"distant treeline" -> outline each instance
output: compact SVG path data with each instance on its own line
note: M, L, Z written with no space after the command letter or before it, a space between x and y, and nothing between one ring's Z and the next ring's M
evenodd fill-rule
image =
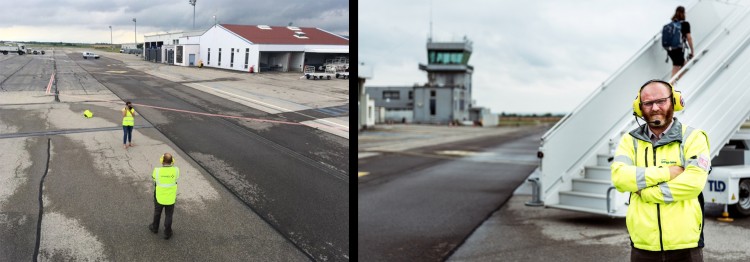
M93 44L87 43L77 43L55 42L48 42L26 41L0 41L0 44L9 43L22 43L27 45L40 46L49 46L72 47L80 47L103 46L110 46L110 44L108 43L97 43ZM119 46L117 44L113 46Z
M543 118L550 118L548 117L557 118L561 118L565 116L565 114L555 114L549 113L539 114L535 113L529 114L511 113L507 113L503 112L499 115L502 117L517 117L530 118L528 117L534 118L538 118L536 117Z

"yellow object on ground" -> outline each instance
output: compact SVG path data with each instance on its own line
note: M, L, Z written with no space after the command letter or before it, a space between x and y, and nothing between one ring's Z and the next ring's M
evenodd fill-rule
M93 117L93 113L89 110L85 110L84 113L84 117L89 118Z

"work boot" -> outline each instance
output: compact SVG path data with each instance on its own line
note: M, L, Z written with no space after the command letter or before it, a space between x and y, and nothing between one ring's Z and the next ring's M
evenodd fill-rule
M149 228L149 229L153 234L157 234L158 232L158 228L156 227L152 224L150 224L148 228Z
M169 232L165 232L165 234L164 239L166 240L170 239L172 235L172 231L167 231Z

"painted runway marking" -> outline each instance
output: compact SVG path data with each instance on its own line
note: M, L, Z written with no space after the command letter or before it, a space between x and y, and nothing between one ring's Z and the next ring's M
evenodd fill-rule
M122 130L121 126L116 127L89 128L79 129L68 129L48 131L18 133L0 134L0 139L28 137L46 136L55 135L73 134L80 133L96 132L111 131ZM134 128L137 129L150 128L154 127L150 125L135 125Z
M318 119L314 117L297 112L293 110L288 109L281 107L269 104L249 98L235 94L224 91L211 87L197 83L193 83L193 84L205 87L211 89L215 91L246 100L263 105L264 106L273 108L278 109L283 112L290 112L314 119L314 121L318 121L323 122L337 126L344 130L348 131L348 126L343 125L322 119Z
M148 105L136 103L131 103L134 105L158 109L162 110L179 112L200 115L218 117L239 119L253 121L274 123L283 124L294 125L309 126L301 123L282 121L253 118L248 117L234 116L215 114L199 112L170 108ZM115 101L109 100L92 99L79 96L71 95L59 94L59 96L75 97L84 99L88 99L90 101L102 102L106 102L120 104L123 102L115 99Z
M168 108L143 104L133 103L135 105L168 111L172 111L207 116L238 119L253 121L273 123L292 125L298 125L307 126L318 129L320 128L310 124L284 121L270 120L246 117L215 114ZM328 124L334 129L338 129L343 131L348 132L348 126L343 125L322 119L320 119L297 112L281 107L265 103L249 98L224 91L197 83L193 83L193 84L205 87L213 90L222 93L239 98L263 105L267 107L279 109L283 112L291 112L313 119L312 122L320 122ZM72 95L58 94L60 96L75 97L90 101L114 103L120 104L123 101L119 101L92 99L84 97ZM50 88L54 78L54 73L50 80L50 84L45 94L48 95L52 95ZM109 72L128 72L126 71L106 71ZM152 73L164 76L164 74L156 73Z
M213 90L217 92L221 93L238 98L255 103L262 105L266 107L278 110L282 112L290 112L304 116L312 119L317 122L323 122L327 124L337 126L333 128L342 130L348 132L348 126L343 125L322 119L320 119L301 113L297 112L293 110L278 106L266 103L253 99L232 93L198 83L189 83ZM150 74L159 75L168 80L177 81L174 77L161 73L153 72ZM304 124L308 126L314 127L315 126Z

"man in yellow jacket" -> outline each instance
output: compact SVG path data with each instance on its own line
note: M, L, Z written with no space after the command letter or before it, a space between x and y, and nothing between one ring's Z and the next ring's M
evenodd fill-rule
M612 181L618 191L631 193L626 218L626 222L631 241L631 261L693 261L702 261L703 235L703 198L702 193L710 167L710 149L708 137L704 131L684 125L673 117L674 112L682 110L684 106L682 97L669 83L659 80L650 80L642 86L633 105L634 114L644 118L647 123L622 136L611 165Z
M174 166L174 160L171 154L165 153L160 160L163 166L155 168L152 174L152 178L155 185L154 201L155 207L154 212L153 223L149 225L149 230L154 234L158 233L162 209L166 209L165 222L164 220L165 232L164 239L169 239L172 235L172 217L174 209L174 204L176 200L177 188L177 181L180 175L178 168Z

